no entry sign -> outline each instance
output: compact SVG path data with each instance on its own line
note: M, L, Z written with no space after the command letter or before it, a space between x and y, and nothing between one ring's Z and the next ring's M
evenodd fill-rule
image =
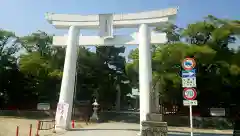
M184 88L183 93L183 95L184 99L189 100L194 100L197 96L197 91L193 88Z
M196 63L194 59L192 58L185 58L182 62L182 66L184 70L192 70L196 65Z

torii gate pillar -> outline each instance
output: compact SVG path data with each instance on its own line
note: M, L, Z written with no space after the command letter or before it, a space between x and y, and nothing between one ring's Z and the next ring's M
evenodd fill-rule
M70 125L72 113L73 100L75 85L75 78L76 68L77 56L79 36L79 28L78 28L75 26L70 26L68 33L68 37L66 50L65 57L63 73L61 85L60 96L59 95L58 109L62 104L63 108L59 110L57 110L56 114L56 119L55 117L56 123L56 128L58 127L66 129L70 129ZM64 118L58 117L62 115L57 115L57 114L63 110L63 117ZM68 112L65 111L67 110Z
M150 41L150 31L147 25L145 24L141 24L139 28L139 80L140 98L140 121L145 121L148 113L150 113L150 101L151 95L150 97L152 82L152 69L151 64L152 66L151 60Z

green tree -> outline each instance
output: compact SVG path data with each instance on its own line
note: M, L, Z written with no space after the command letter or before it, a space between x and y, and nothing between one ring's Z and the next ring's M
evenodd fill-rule
M166 24L156 28L157 31L164 32L167 34L168 42L164 45L155 45L156 47L152 54L153 82L160 82L162 89L160 93L162 97L161 99L167 102L174 101L182 105L182 91L180 74L181 68L181 61L186 57L194 57L197 63L197 89L199 93L198 98L200 106L210 106L215 104L224 103L226 104L235 103L237 99L231 99L236 92L237 88L239 88L238 79L239 81L239 63L238 50L229 48L229 44L236 43L236 39L239 34L239 22L235 20L229 20L219 19L210 15L203 20L189 25L185 28L180 28L173 24ZM126 69L134 87L138 87L137 75L138 77L138 50L136 49L129 54L130 61L127 65ZM216 96L214 100L212 100L212 96Z

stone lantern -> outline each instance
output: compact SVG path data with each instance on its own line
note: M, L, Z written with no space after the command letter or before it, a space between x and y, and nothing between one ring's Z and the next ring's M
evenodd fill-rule
M98 112L99 107L99 103L98 105L96 98L93 104L92 103L93 107L93 113L90 119L91 120L99 121L97 120L99 120L97 110Z

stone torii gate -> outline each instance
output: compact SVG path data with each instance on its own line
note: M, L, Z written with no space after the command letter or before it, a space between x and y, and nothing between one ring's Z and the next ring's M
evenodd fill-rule
M56 128L69 129L70 127L71 116L73 99L74 91L75 77L77 56L77 46L94 46L92 45L101 46L124 45L139 45L139 78L140 86L139 84L140 94L140 122L146 121L148 117L147 116L151 111L151 98L152 74L150 44L155 44L164 43L167 41L166 34L154 32L155 31L150 32L150 27L154 27L159 26L163 23L170 21L174 21L177 13L177 8L169 8L169 9L136 13L124 14L109 14L89 15L81 16L83 15L67 14L61 14L47 13L45 16L48 21L54 26L58 29L68 29L68 36L53 36L53 46L66 46L66 51L65 60L63 74L61 88L59 100L59 104L64 103L68 105L64 110L65 116L63 121L56 115ZM128 35L114 35L113 30L115 28L139 28L139 32ZM80 29L99 29L99 36L79 36Z

